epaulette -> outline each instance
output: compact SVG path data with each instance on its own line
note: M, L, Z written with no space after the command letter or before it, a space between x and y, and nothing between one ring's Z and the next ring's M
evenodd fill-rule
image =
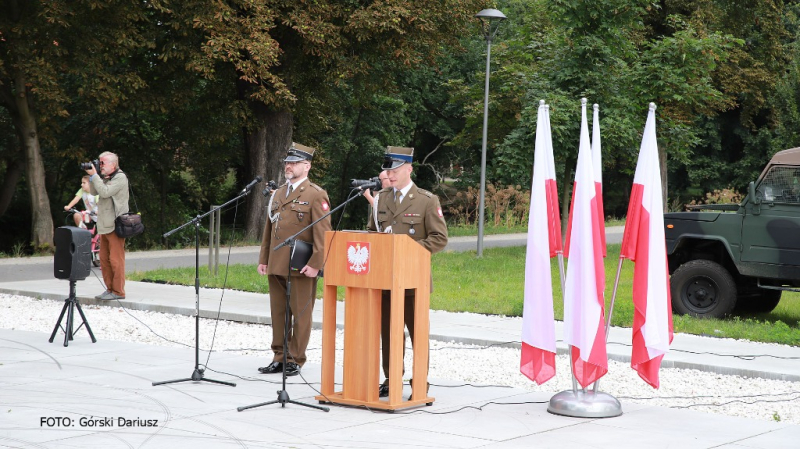
M323 188L319 186L314 183L310 182L310 186L314 188L318 191L324 191L324 189Z
M434 197L434 194L426 190L418 188L418 193L419 193L426 196L430 198Z

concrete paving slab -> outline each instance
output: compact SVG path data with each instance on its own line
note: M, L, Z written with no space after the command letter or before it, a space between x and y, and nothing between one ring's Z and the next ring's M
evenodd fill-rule
M787 449L800 445L800 426L789 426L773 431L747 437L735 443L735 447L751 449L778 449L776 448ZM792 446L786 445L794 442Z
M194 349L105 341L92 344L88 338L77 338L67 347L47 342L48 333L0 330L0 413L0 447L75 448L244 448L292 447L297 448L375 448L398 447L429 448L543 447L574 448L666 448L670 447L695 448L727 447L742 449L795 447L800 435L800 426L707 414L688 410L663 408L623 402L623 416L606 419L578 419L549 414L545 408L551 394L496 387L459 387L445 379L432 379L431 395L437 398L433 406L392 413L370 411L358 408L332 406L327 413L292 404L272 404L237 413L237 407L274 400L281 385L280 376L254 374L263 358L226 353L213 355L210 366L223 367L226 374L207 370L206 377L236 382L236 388L204 382L184 382L153 387L151 382L190 375L194 366ZM286 380L290 398L314 405L321 367L309 363L302 369L307 386L299 375Z

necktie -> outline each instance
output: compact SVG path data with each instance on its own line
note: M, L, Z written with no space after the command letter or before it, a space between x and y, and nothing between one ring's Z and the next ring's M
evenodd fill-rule
M402 193L400 190L396 190L395 193L395 204L398 205L400 204L401 200Z
M292 193L293 189L293 185L290 184L287 190L286 198L287 197Z

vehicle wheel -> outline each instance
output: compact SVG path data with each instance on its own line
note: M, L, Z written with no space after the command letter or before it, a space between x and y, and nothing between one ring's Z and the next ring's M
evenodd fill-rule
M779 290L764 289L760 289L757 293L745 296L741 296L737 299L736 310L737 312L748 313L768 313L774 310L779 303L783 292Z
M716 262L701 259L690 261L682 265L675 271L670 280L672 301L672 308L675 313L686 314L701 318L721 318L731 313L737 301L737 286L732 276L726 269Z
M92 258L92 264L96 267L100 267L100 263L99 256L97 253L93 253Z

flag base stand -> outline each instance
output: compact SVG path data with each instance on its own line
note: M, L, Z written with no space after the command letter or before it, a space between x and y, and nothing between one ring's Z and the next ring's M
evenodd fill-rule
M604 418L620 416L622 412L621 404L616 398L606 393L600 392L577 390L567 390L556 394L550 400L548 408L548 412L558 415L582 418Z

